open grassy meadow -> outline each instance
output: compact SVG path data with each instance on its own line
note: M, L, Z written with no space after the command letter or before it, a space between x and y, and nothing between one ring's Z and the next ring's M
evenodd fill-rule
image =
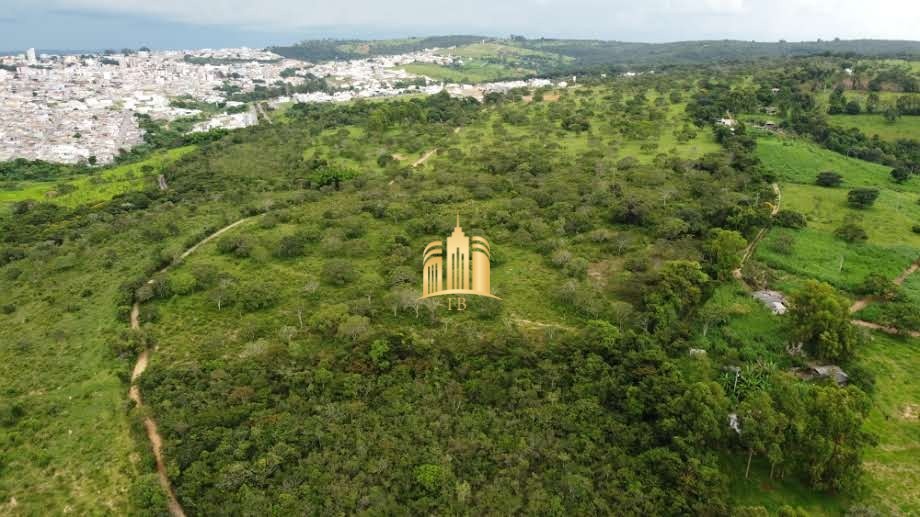
M512 78L524 77L533 73L531 70L495 63L472 61L463 65L449 66L427 63L414 63L406 65L402 68L410 73L429 77L437 81L468 84L494 81Z
M770 266L805 277L821 279L843 289L854 289L869 273L876 272L894 278L920 255L920 236L910 231L920 216L920 182L915 179L904 184L893 183L889 176L890 168L852 158L848 158L799 140L769 137L758 139L757 153L766 166L778 174L783 194L783 207L803 213L808 219L808 228L794 231L778 228L771 231L758 249L757 258ZM873 207L865 209L852 209L846 202L847 191L856 187L877 187L881 192ZM863 242L847 243L834 235L835 230L849 221L865 229L869 239ZM843 177L843 185L832 188L814 185L815 176L821 171L835 171Z
M911 515L920 512L920 405L920 387L917 383L915 373L920 363L920 339L895 338L876 332L872 340L860 353L862 360L876 376L875 403L865 426L877 435L879 443L867 451L865 465L869 498L875 506L890 514Z
M159 152L142 161L100 169L89 176L84 176L61 178L54 181L23 181L7 183L0 183L0 207L18 201L27 200L46 201L68 207L74 207L85 204L93 204L108 200L119 194L140 190L156 183L156 179L164 167L172 163L195 149L193 145Z
M905 115L900 117L895 122L888 122L882 114L871 114L849 115L840 114L828 116L831 124L843 128L857 128L870 137L877 135L881 139L891 141L902 139L920 139L920 116Z

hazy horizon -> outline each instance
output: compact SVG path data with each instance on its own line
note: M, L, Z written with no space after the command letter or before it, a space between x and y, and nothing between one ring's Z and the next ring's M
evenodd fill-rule
M23 0L11 0L0 17L0 51L9 52L26 49L85 50L147 46L160 49L249 46L258 47L293 43L304 39L329 38L375 39L446 34L474 34L493 37L520 34L529 37L596 39L654 43L702 40L807 41L841 39L917 40L920 23L920 3L895 0L880 0L871 4L852 0L787 0L772 2L765 0L657 0L636 6L626 1L574 0L563 3L556 0L511 0L501 3L474 0L461 5L452 2L408 0L385 3L357 0L345 6L289 0L266 0L255 5L241 0L211 0L195 3L166 0L154 4L131 0L52 0L38 7Z

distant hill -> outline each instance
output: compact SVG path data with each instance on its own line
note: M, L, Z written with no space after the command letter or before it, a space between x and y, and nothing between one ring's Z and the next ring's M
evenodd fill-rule
M666 43L636 43L612 41L537 39L533 40L517 39L512 44L546 52L551 52L575 58L580 65L621 64L687 64L767 58L794 57L827 54L849 54L877 57L920 57L920 41L870 40L848 40L809 42L761 42L730 40L689 41Z
M804 42L762 42L730 40L689 41L665 43L642 43L594 40L558 39L527 39L520 37L509 39L498 39L472 35L443 36L388 40L307 40L291 46L274 47L270 50L286 57L311 61L322 61L401 53L436 47L460 47L486 40L500 42L504 45L536 50L569 58L563 68L576 69L595 66L616 65L649 66L675 64L696 64L769 58L797 57L827 54L849 54L862 56L920 58L920 41L878 40L843 40ZM542 71L557 71L558 65Z
M378 40L340 40L336 39L306 40L291 46L282 46L270 47L271 51L288 58L310 61L325 61L341 59L354 59L371 56L400 54L422 50L428 48L440 48L466 45L484 40L493 39L488 37L471 35L451 35L430 37Z

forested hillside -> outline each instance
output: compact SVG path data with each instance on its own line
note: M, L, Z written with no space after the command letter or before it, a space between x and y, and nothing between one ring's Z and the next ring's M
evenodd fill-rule
M887 40L842 40L799 42L763 42L728 40L690 41L663 43L643 43L612 41L539 38L529 39L519 36L503 39L480 36L444 36L436 37L387 40L308 40L289 46L272 47L272 51L286 57L311 61L321 61L410 52L427 48L457 47L460 52L466 46L484 41L514 48L540 51L558 58L547 61L536 71L536 75L607 66L640 67L670 66L684 64L703 64L723 62L748 61L767 58L790 58L823 55L844 55L874 57L907 58L920 56L920 42Z
M4 165L0 210L0 378L0 509L13 514L98 513L162 515L167 507L144 422L156 422L168 481L186 515L363 514L865 515L918 512L917 389L909 374L918 366L916 280L907 271L920 256L916 137L889 141L826 122L830 92L857 95L850 68L869 81L904 63L820 57L796 60L672 69L630 78L588 74L575 87L489 94L480 102L446 95L344 104L294 104L269 114L273 122L206 138L168 152L169 142L112 169L61 170L34 162ZM502 301L470 297L466 312L420 296L423 248L450 233L458 216L468 234L485 236L492 245L492 290ZM556 41L512 43L551 52L594 63ZM769 289L783 296L785 314L777 314L751 294ZM847 373L846 383L811 373L814 366L837 366ZM880 89L906 96L911 92L880 79ZM70 198L43 195L71 184ZM127 397L133 385L144 405Z

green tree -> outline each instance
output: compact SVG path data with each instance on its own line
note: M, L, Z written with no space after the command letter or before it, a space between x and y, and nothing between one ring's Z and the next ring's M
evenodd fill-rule
M751 461L754 454L762 454L771 456L776 461L780 457L777 453L781 448L787 423L785 416L777 411L769 394L761 390L748 394L738 407L737 413L741 430L739 437L742 444L748 451L748 456L745 474L745 480L749 477ZM771 460L771 479L775 462Z
M800 229L807 226L807 220L804 214L793 210L783 209L776 213L774 217L774 220L777 225L788 228Z
M910 170L905 167L899 167L893 169L890 173L891 179L897 183L902 184L908 181L912 174Z
M850 386L843 388L835 386L813 386L807 407L803 431L798 448L805 460L805 470L812 486L816 489L838 492L853 485L861 473L862 452L876 441L873 435L863 430L863 424L871 408L871 400L857 388Z
M848 299L840 295L828 284L813 280L807 280L801 289L791 295L789 315L792 333L796 340L804 344L812 354L819 358L832 361L841 361L850 357L859 339L859 334L850 322L849 305Z
M329 283L338 286L342 286L352 281L357 277L357 273L350 261L342 259L330 259L324 263L322 271L322 278Z
M726 279L732 271L740 266L741 260L748 243L740 233L736 231L717 228L712 230L704 248L706 256L714 271L719 279Z
M851 243L859 241L864 241L868 239L868 235L862 227L855 223L851 222L848 222L834 230L834 235L839 238L847 242Z
M354 342L362 339L368 332L370 328L370 322L367 317L356 315L350 315L338 326L337 333L339 337L347 338Z
M878 110L880 103L880 98L877 92L870 92L866 100L866 111L869 113L874 113Z
M889 123L895 123L900 116L900 112L898 110L895 106L889 106L885 108L883 113L884 119Z
M847 197L847 201L850 206L854 208L863 209L871 207L875 202L879 195L879 190L875 188L857 188L849 191Z
M829 187L835 187L840 185L843 181L843 177L839 174L835 172L831 171L823 171L818 174L816 178L816 184L820 186Z
M878 273L869 273L855 289L856 293L862 295L870 295L879 297L887 300L891 300L897 297L899 293L899 286L895 283L887 278L883 275Z
M704 296L704 290L708 285L710 278L702 269L701 265L694 261L669 261L662 267L655 280L649 287L643 299L644 304L651 314L653 325L657 328L662 328L688 316L702 301Z

